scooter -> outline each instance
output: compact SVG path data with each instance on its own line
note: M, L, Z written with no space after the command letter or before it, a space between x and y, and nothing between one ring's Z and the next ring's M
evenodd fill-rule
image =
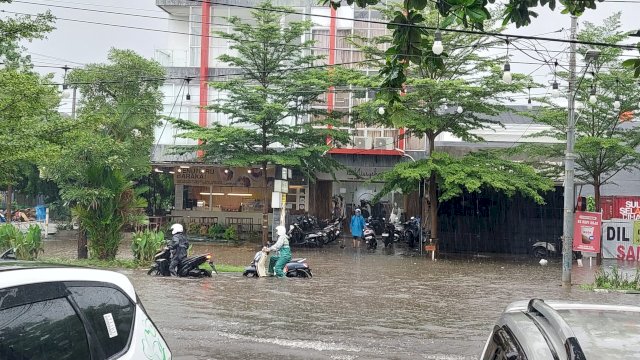
M198 267L206 262L208 262L214 272L217 274L216 268L211 259L211 254L202 254L188 257L178 266L177 273L179 277L211 277L213 272L205 269L201 269ZM165 247L154 256L154 263L146 274L150 275L171 276L169 268L170 262L170 252L168 247Z
M409 221L404 224L404 237L407 242L407 246L412 250L416 245L419 240L420 232L420 223L418 218L412 217Z
M0 260L17 260L14 249L12 248L10 248L4 252L0 254Z
M561 237L555 242L549 242L539 241L535 242L532 246L532 254L534 257L539 259L551 257L557 257L562 256L562 239ZM572 259L576 260L582 258L581 252L576 251L572 251Z
M365 228L363 233L363 237L367 246L368 250L376 250L377 248L377 240L375 232L370 226L369 223L365 223Z
M309 233L305 233L299 225L296 223L291 225L288 233L290 245L294 247L300 247L304 246L309 247L322 247L326 242L326 233L319 230Z
M393 223L387 222L381 235L384 243L385 247L390 247L393 243L398 241L400 235L396 232L396 228Z
M306 258L296 258L287 263L284 268L285 275L288 277L294 277L311 278L312 274L311 270L306 261ZM260 260L261 256L266 256L268 255L259 251L254 257L253 261L245 269L242 276L249 277L258 277L257 265Z

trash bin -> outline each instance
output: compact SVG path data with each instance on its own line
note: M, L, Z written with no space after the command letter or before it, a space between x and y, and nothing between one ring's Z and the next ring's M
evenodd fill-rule
M36 220L39 221L45 221L46 219L46 206L42 205L40 205L35 207L36 213Z

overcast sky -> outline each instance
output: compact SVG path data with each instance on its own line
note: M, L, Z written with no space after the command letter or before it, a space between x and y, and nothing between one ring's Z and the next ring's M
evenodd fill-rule
M154 0L15 0L12 4L1 4L0 9L16 12L32 14L49 10L57 17L56 28L44 41L36 41L27 45L36 65L69 66L80 66L87 63L104 61L111 47L132 49L146 57L153 57L155 49L163 49L167 47L166 34L158 31L150 31L76 22L63 19L69 19L161 30L167 30L166 13L156 6ZM618 11L622 12L622 22L624 30L639 29L640 25L638 18L640 11L640 0L619 0L615 2L598 3L598 10L585 13L579 20L598 23L603 19ZM541 8L539 18L535 19L531 26L519 29L511 28L506 31L513 34L541 35L558 38L568 38L568 30L561 33L549 33L557 30L570 28L570 18L558 11L554 12ZM546 81L550 71L548 67L537 69L538 65L512 64L512 72L532 73L537 81ZM512 62L536 62L530 58L512 49ZM566 48L567 44L543 43L550 50L558 50ZM104 13L104 11L119 13L160 17L159 19ZM37 68L43 72L56 72L59 80L63 71L50 68ZM95 12L70 8L68 7L99 10ZM563 63L567 63L568 54L562 54ZM0 14L4 17L10 14Z

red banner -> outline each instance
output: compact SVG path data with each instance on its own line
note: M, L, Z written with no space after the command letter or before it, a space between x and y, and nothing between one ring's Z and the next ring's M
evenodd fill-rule
M589 212L579 212L581 211L575 213L574 223L573 246L573 251L579 251L600 253L601 243L601 230L602 218L601 213Z

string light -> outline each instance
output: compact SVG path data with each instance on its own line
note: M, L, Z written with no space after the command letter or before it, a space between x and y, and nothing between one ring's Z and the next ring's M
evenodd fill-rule
M552 96L557 97L559 96L559 85L557 81L557 71L558 61L556 60L554 64L554 80L552 84Z
M596 89L595 85L592 85L590 93L589 101L591 104L595 104L597 101L596 93Z
M185 97L185 98L187 101L191 100L191 96L189 90L190 87L189 86L191 80L192 79L187 77L185 80L187 84L187 93Z
M614 110L618 111L619 110L621 105L620 98L618 94L616 94L614 103L613 104ZM618 91L619 87L619 79L616 79L616 92Z
M507 84L511 84L512 82L512 78L511 69L509 61L509 41L507 38L506 42L507 46L507 53L506 58L507 56L507 61L505 62L503 70L504 70L503 75L503 82Z
M532 110L533 106L532 107L531 90L531 86L528 86L528 99L527 108L528 110Z
M442 40L442 36L441 31L437 30L434 35L435 39L432 48L432 52L436 55L440 55L442 54L444 49L443 47Z

